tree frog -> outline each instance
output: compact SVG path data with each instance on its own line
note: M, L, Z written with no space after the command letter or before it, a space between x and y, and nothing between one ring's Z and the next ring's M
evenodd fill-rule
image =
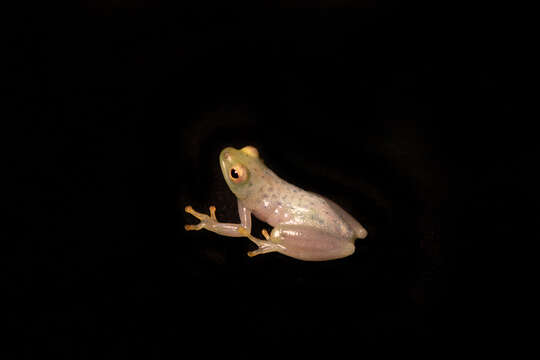
M278 252L297 259L311 261L321 261L341 258L351 255L355 250L354 242L356 238L364 239L367 235L366 229L348 213L332 201L314 193L306 191L281 179L263 163L256 148L251 145L240 149L229 147L222 150L219 157L220 166L227 185L237 198L240 223L221 223L216 219L214 206L210 206L208 215L197 212L190 206L186 206L185 211L201 221L195 225L185 225L185 230L195 230L206 229L221 235L232 237L246 237L257 245L258 249L248 252L249 257L265 253ZM266 230L261 231L265 240L254 237L251 233L251 214L274 227L269 235Z

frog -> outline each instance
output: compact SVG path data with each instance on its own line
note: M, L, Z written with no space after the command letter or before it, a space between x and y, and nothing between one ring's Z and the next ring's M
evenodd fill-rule
M355 218L331 200L315 193L304 190L282 179L266 166L254 146L249 145L239 149L227 146L220 152L219 159L220 168L227 185L236 198L240 223L231 223L219 222L216 217L216 207L212 205L209 209L209 215L196 211L189 205L185 207L185 211L201 221L197 224L185 224L185 230L190 231L205 229L223 236L249 238L258 248L247 253L251 257L258 255L275 252L303 261L322 261L338 259L352 255L355 251L355 239L366 239L368 232ZM263 239L251 235L252 215L273 227L270 233L265 229L262 230Z

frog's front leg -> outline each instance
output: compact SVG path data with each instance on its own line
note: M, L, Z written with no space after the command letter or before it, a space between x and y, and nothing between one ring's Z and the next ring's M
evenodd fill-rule
M189 231L192 230L200 230L204 228L208 230L224 236L235 237L241 237L246 236L240 232L241 228L249 233L251 230L251 211L238 201L238 210L241 223L240 224L230 223L222 223L218 222L215 213L215 207L210 205L210 216L196 211L190 206L186 206L185 211L200 220L200 223L195 225L185 225L185 229Z

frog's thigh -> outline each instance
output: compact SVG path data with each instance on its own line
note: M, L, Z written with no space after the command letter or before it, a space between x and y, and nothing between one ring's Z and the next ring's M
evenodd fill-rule
M285 247L278 251L288 256L303 260L320 261L342 258L351 255L355 249L353 239L342 238L336 235L314 228L302 225L291 225L286 224L279 225L272 230L270 240Z
M349 226L351 226L355 233L357 237L362 239L366 238L368 234L366 229L353 217L338 205L334 202L329 199L324 198L327 202L337 214L341 216Z

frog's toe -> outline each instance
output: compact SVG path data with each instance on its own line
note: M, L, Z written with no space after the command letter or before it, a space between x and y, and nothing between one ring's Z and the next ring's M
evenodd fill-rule
M190 206L189 205L185 207L185 212L186 212L192 215L198 219L200 220L204 220L208 218L209 218L209 216L205 214L200 213L196 211Z
M203 228L204 226L204 225L201 221L201 223L194 225L185 225L185 229L186 231L199 230Z
M259 244L258 243L259 248L255 250L251 251L250 251L246 254L250 257L253 257L257 255L273 252L279 252L279 251L284 249L284 247L280 245L265 242L261 240Z
M256 249L258 250L255 250L247 252L247 254L249 257L253 257L262 253L260 250L261 249Z
M215 220L216 222L217 220L215 213L216 211L216 207L212 205L212 206L209 207L210 215L211 219Z
M185 207L185 212L190 214L194 216L196 216L197 212L191 207L193 206L188 205L186 206Z

